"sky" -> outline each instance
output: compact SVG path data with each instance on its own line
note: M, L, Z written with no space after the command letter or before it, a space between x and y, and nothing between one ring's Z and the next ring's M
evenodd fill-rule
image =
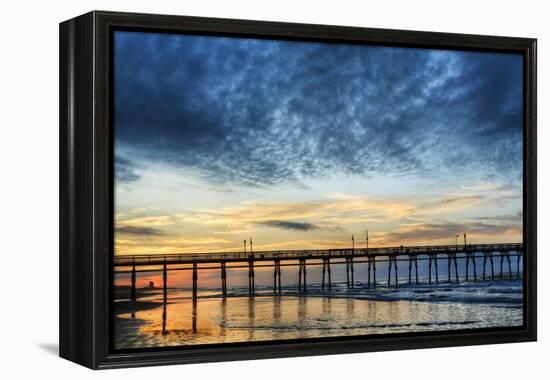
M426 244L454 244L456 235L467 233L468 243L522 242L522 56L512 54L216 37L116 31L114 38L115 223L115 254L138 254L243 251L243 240L252 238L255 250L350 247L354 235L356 247L365 246L365 231L369 230L369 247Z

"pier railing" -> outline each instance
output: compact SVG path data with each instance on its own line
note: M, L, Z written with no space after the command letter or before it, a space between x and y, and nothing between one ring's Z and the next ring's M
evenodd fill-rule
M254 261L272 261L276 259L287 260L335 258L356 257L366 257L371 256L378 257L420 255L476 252L478 253L512 251L516 252L523 251L523 243L506 243L504 244L444 245L422 246L406 246L371 248L348 248L301 250L279 250L244 252L185 253L167 254L121 255L114 256L114 266L148 265L179 264L228 262L248 262L252 255Z

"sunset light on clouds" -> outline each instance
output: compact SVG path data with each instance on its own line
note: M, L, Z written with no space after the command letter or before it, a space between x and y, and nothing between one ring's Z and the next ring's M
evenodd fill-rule
M456 234L467 234L470 243L522 242L522 57L510 54L446 51L278 41L116 32L115 87L115 254L189 253L243 250L243 240L252 238L256 250L350 247L353 234L358 245L365 244L365 233L368 229L370 246L433 244L454 244Z

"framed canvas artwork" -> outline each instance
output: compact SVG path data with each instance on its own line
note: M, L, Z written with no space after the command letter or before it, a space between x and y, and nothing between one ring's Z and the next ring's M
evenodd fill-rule
M531 39L106 12L93 12L60 24L61 185L60 355L92 368L182 363L536 340L536 41Z

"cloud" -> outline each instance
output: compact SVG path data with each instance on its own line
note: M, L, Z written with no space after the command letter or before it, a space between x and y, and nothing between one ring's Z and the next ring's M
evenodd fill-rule
M136 165L130 160L124 157L119 156L115 156L115 178L117 182L122 183L130 183L138 181L141 177L136 171Z
M419 49L192 36L130 32L115 32L115 136L117 147L145 160L155 160L172 166L197 169L210 182L258 186L292 183L301 184L303 178L325 178L330 175L415 174L427 177L464 176L481 179L518 180L522 172L522 56L513 54L451 51ZM136 172L121 171L117 179L136 180Z
M443 206L455 206L467 204L480 201L484 199L484 197L480 195L463 195L461 196L449 197L439 200L439 203Z
M115 240L115 251L117 255L124 254L154 254L211 252L220 251L235 250L235 247L241 248L240 244L234 244L237 242L224 239L209 237L199 237L182 234L177 236L173 236L168 234L160 235L132 235L132 239L127 239L118 236Z
M121 213L117 213L115 216L117 226L153 227L165 226L173 224L178 221L174 216L164 215L136 215Z
M284 229L288 230L305 231L316 230L320 227L312 223L298 222L289 221L273 220L267 220L269 221L264 221L257 224L265 225L270 227Z
M482 222L460 223L444 222L436 223L417 224L398 229L398 231L380 234L378 238L390 244L401 244L405 245L411 242L418 242L429 243L443 240L448 242L452 242L457 234L461 235L464 233L471 237L481 236L485 239L488 237L495 237L503 238L506 236L522 236L522 225L515 223L506 223L506 224Z
M513 214L504 214L493 216L485 216L473 218L476 220L486 221L487 220L506 222L517 223L522 223L523 219L523 211L519 211Z
M116 233L133 235L150 236L154 236L165 235L162 231L158 229L150 227L141 227L126 225L122 226L119 226L115 228Z

